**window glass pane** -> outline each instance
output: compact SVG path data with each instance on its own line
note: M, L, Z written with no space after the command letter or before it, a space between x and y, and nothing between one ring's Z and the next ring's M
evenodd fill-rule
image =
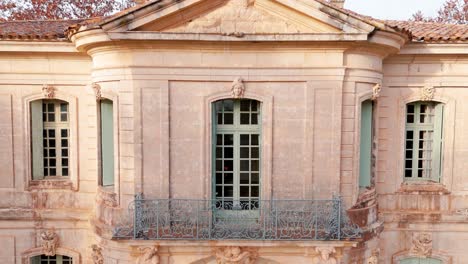
M233 145L233 135L231 134L225 134L224 137L224 145L228 146Z
M247 160L241 160L240 163L240 171L249 171L249 161Z
M259 171L259 164L258 160L252 160L251 163L251 171Z
M250 111L250 105L251 101L249 100L242 100L240 103L240 110L243 111L247 112Z
M240 186L240 197L249 197L249 186Z
M248 135L242 134L244 135L240 135L240 145L249 145L249 135Z
M240 150L240 158L249 158L249 148L247 147L241 147Z
M233 114L231 113L228 113L224 114L224 124L228 125L232 125L234 122Z
M259 148L257 147L252 147L251 150L251 158L259 158Z
M258 124L258 115L256 114L251 114L251 124L256 125Z
M257 186L252 186L251 189L251 197L259 197L259 187Z
M258 106L259 102L255 101L251 101L251 110L252 112L256 112L258 110Z
M224 176L224 184L233 184L233 174L231 173L225 173Z
M233 158L233 148L231 147L225 147L224 150L224 158Z
M259 174L257 173L252 173L251 176L251 183L254 184L259 184Z
M224 189L224 197L233 197L233 187L231 186L225 186Z
M251 135L251 140L252 138L251 145L259 145L258 136L259 135Z
M246 125L247 123L247 126L250 122L249 123L250 119L250 115L247 113L241 113L240 116L240 122L242 125Z
M233 160L225 160L224 163L224 171L233 171Z
M223 101L224 111L227 112L232 112L234 109L234 101L232 100L225 100Z
M240 173L240 184L248 184L249 182L249 174L247 173Z

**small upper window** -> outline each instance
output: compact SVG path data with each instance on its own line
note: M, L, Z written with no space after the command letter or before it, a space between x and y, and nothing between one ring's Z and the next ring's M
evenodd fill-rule
M441 172L442 148L443 104L432 102L416 102L407 105L406 110L405 143L405 164L404 175L406 180L428 180L438 182L440 181Z
M70 142L69 103L58 100L38 100L31 102L31 135L33 179L43 179L48 177L69 176L70 170L70 149L69 151Z
M31 258L31 264L73 264L73 261L71 257L58 255L52 256L40 255L42 256L38 256Z

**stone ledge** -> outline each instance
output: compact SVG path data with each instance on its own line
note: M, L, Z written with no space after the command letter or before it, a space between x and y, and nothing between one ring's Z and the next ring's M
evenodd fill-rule
M450 194L450 192L446 187L446 186L440 183L426 181L424 182L407 182L403 183L397 191L397 193L410 194L418 194L445 195Z

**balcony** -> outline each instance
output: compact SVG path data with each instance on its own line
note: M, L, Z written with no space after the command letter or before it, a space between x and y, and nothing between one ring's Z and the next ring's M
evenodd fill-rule
M130 217L128 223L114 229L114 239L169 240L308 240L336 241L343 240L354 240L361 237L361 231L357 226L350 222L343 207L342 199L336 198L328 200L248 200L234 201L212 200L164 199L147 200L137 196L135 200L129 206Z

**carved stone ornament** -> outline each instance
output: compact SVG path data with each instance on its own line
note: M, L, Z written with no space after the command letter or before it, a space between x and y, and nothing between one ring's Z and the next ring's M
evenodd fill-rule
M410 251L411 254L419 256L424 256L426 257L431 255L432 253L432 234L428 233L415 233L413 234L412 245Z
M468 216L468 208L462 208L464 209L460 209L456 210L456 212L454 213L461 215Z
M102 250L98 245L94 244L91 246L92 250L92 258L93 264L104 264L104 259L102 254Z
M377 249L373 251L371 256L367 259L365 263L368 264L378 264L379 260L380 251L381 250Z
M381 85L379 84L375 84L372 89L373 94L372 95L372 100L377 100L377 99L380 95L381 89Z
M216 264L252 264L257 260L258 256L257 252L251 249L234 246L229 246L225 247L218 248L215 252L216 258Z
M335 253L336 253L336 251L334 247L318 247L315 249L319 256L314 257L312 264L336 264L338 263L335 257L330 256Z
M54 86L50 85L43 85L42 91L45 98L51 99L55 98L55 94L56 88Z
M137 264L159 264L159 257L157 254L158 249L155 245L154 247L143 247L139 248L139 250L141 253L137 260Z
M56 254L56 250L58 246L59 241L59 237L58 236L52 228L51 230L47 230L42 232L40 235L41 243L43 251L43 254L47 256L55 256Z
M108 192L104 190L101 188L98 189L97 199L96 199L98 203L103 204L108 207L116 207L118 206L117 197L116 193L112 192Z
M96 101L100 101L102 98L101 86L97 83L92 83L91 87L92 87L95 94L96 100Z
M245 90L245 86L241 77L238 77L233 81L231 89L232 97L237 99L245 97L244 96Z
M421 89L421 100L424 101L432 101L434 99L435 93L435 87L428 85L427 85L422 88Z

